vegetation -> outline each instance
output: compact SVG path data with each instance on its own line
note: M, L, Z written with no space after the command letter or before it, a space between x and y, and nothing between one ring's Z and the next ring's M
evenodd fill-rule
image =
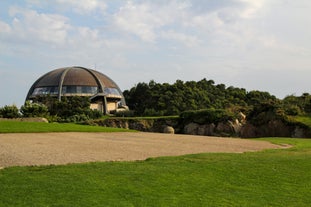
M28 101L21 107L20 111L24 118L25 117L48 117L49 113L49 111L46 105L38 103L31 103Z
M215 109L211 108L209 109L193 111L186 111L182 113L181 113L180 117L188 122L194 122L199 124L216 123L229 120L233 120L234 119L234 115L230 113L230 112L223 109Z
M18 118L20 116L19 111L19 110L16 105L9 106L7 105L5 106L0 108L0 118Z
M0 121L0 133L22 133L43 132L121 132L132 131L134 130L129 130L117 128L104 127L96 126L83 125L70 123L48 123L30 122L8 121Z
M285 97L282 102L283 103L283 107L285 108L287 112L291 112L291 110L294 112L288 115L296 115L307 114L311 114L311 96L309 93L305 93L300 96L296 96L292 95Z
M47 96L43 96L38 98L38 100L34 100L35 104L37 102L42 103L47 106L49 113L49 117L48 117L51 121L64 122L71 122L78 123L83 122L90 119L100 118L103 114L100 111L96 110L91 110L90 107L90 102L89 97L82 97L78 96L68 97L62 97L62 101L59 101L53 97Z
M22 106L20 110L14 105L10 106L5 106L0 109L0 118L7 118L30 117L43 117L47 119L52 122L65 122L82 123L90 119L96 119L102 117L103 115L99 110L90 110L90 101L88 97L81 97L77 96L73 97L62 97L62 101L58 101L55 97L46 96L42 96L37 98L33 103L28 101Z
M281 100L272 95L267 92L255 91L247 91L243 88L227 87L223 84L215 84L213 80L203 79L199 81L189 81L185 82L178 80L172 84L165 83L161 84L154 81L148 83L139 83L130 89L123 92L126 101L131 111L121 111L116 113L115 116L120 117L128 117L173 116L181 116L182 119L196 120L195 122L199 123L208 122L206 123L228 120L236 117L238 113L242 112L246 115L248 120L255 125L266 123L270 120L277 119L283 120L291 122L296 119L290 120L289 116L310 116L311 112L311 95L307 93L298 96L290 95ZM99 111L90 109L90 101L88 97L62 97L62 101L58 101L55 97L47 96L40 96L33 103L27 102L21 107L20 112L16 106L7 106L0 108L0 117L8 118L25 117L45 117L51 122L63 122L84 123L89 120L102 118L103 114Z
M311 116L296 116L292 118L297 122L303 123L303 124L307 126L311 129Z
M224 84L215 85L214 81L204 79L198 82L190 81L185 82L178 80L173 84L164 83L162 84L151 81L148 83L139 83L134 87L129 90L124 91L124 95L127 103L130 109L134 110L135 114L139 116L170 115L177 115L185 111L207 109L212 108L217 109L238 108L242 111L247 111L254 105L263 102L263 101L276 100L276 97L266 92L254 91L248 92L242 88L236 88L231 86L227 88Z
M289 95L282 100L280 100L267 92L258 91L256 90L247 92L244 88L237 88L232 86L227 87L223 84L216 85L213 80L203 79L199 81L189 81L185 82L178 80L172 84L165 83L161 84L151 80L149 83L139 83L130 89L123 92L127 103L130 109L134 110L134 115L139 116L177 115L185 111L193 110L212 109L237 109L244 113L249 113L258 105L265 103L274 103L281 107L287 115L292 115L311 114L311 94L305 93L300 96Z
M310 205L311 199L309 195L311 186L310 162L311 156L311 141L302 139L264 139L283 144L288 143L294 145L294 148L279 150L269 150L258 152L235 154L222 153L189 155L177 157L152 158L144 161L128 162L117 162L74 164L62 166L47 166L13 167L0 170L0 206L142 206L277 206L296 206L302 207Z

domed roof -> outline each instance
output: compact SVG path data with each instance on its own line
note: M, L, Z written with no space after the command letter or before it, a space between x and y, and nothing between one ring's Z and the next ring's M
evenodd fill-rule
M68 67L56 69L47 73L39 78L32 86L29 91L26 100L32 99L38 96L45 95L58 96L59 98L62 96L73 96L77 95L82 96L93 96L97 94L105 94L105 96L114 98L118 98L122 99L124 106L125 104L124 98L122 92L116 83L111 79L107 76L99 72L94 70L76 66L72 67Z

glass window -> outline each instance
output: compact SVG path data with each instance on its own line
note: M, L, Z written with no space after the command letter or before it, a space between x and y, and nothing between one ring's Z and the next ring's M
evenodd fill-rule
M43 87L35 88L32 94L33 95L46 95L51 94L53 95L58 94L58 87L51 86L53 87Z
M97 89L99 89L95 86L63 86L62 91L63 94L95 94L97 93Z
M98 87L94 86L63 86L62 89L62 94L96 94L98 90ZM57 95L58 93L59 87L55 86L50 86L52 87L41 87L35 88L32 94L33 95L49 95L47 94L53 95Z
M106 88L104 89L105 93L112 95L115 95L120 96L120 94L118 90L119 89L113 88Z
M82 92L82 86L77 86L76 92L79 94L83 93Z
M66 86L66 93L70 93L70 94L78 92L77 91L77 87L75 86Z

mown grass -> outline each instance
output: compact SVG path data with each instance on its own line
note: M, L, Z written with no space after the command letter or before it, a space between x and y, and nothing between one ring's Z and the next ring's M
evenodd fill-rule
M295 206L299 207L310 206L311 200L310 194L311 184L311 140L303 139L268 139L263 140L270 140L276 143L293 144L294 148L278 150L267 150L259 152L236 154L225 153L186 155L187 156L154 158L135 162L115 162L74 164L62 166L16 167L7 168L0 170L0 206L158 206L274 206Z
M47 123L31 122L9 121L0 121L0 133L21 133L42 132L119 132L132 131L134 130L129 130L118 128L107 127L93 126L76 124L68 123Z

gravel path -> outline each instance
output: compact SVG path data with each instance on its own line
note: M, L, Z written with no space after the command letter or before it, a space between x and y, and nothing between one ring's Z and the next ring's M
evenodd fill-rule
M257 151L269 148L281 148L281 146L275 145L268 142L233 138L225 138L201 136L179 135L137 132L139 133L28 133L0 134L0 169L4 167L13 166L41 165L58 164L77 163L97 161L120 161L143 160L149 157L171 156L208 152L221 152L240 153L250 151Z

